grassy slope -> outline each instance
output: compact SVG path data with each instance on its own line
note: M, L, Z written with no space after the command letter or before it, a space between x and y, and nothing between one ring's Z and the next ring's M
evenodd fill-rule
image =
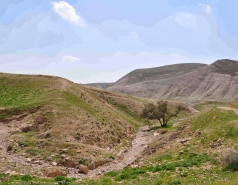
M0 74L0 107L0 119L3 121L14 116L25 114L29 116L21 120L34 125L29 132L15 132L11 137L15 140L13 151L20 154L27 153L30 157L43 156L46 160L50 160L49 156L53 154L55 155L52 160L59 160L59 150L71 147L66 154L76 160L84 160L88 163L95 160L107 158L115 154L108 154L104 148L108 147L117 148L122 145L123 141L132 139L131 135L135 133L138 127L142 124L138 118L143 105L143 103L125 95L115 94L81 85L76 84L60 78L47 76L30 76L20 75ZM14 126L21 125L22 121L17 121ZM81 154L75 153L78 149L82 150ZM87 153L89 157L83 158L84 153ZM42 122L38 120L43 120L43 125ZM11 121L9 124L13 124Z
M225 155L226 155L232 150L238 148L237 142L238 136L238 120L236 115L231 111L227 111L218 109L217 106L219 106L223 103L213 103L209 102L194 106L199 107L201 112L185 119L180 125L189 124L189 126L182 134L181 139L191 138L189 146L184 146L176 141L168 142L166 146L158 149L156 153L150 155L145 158L143 167L135 168L128 168L121 171L114 172L110 172L98 180L87 180L83 182L86 184L157 184L171 185L174 184L211 184L224 185L237 184L238 178L237 172L227 171L223 171L224 167L223 160ZM212 148L209 144L214 143L222 139L222 144ZM177 127L172 128L168 128L169 132L175 131ZM195 136L197 132L201 132L201 136ZM159 141L153 145L159 144ZM176 123L176 119L172 122Z
M168 128L169 134L163 136L166 137L173 133L179 127L185 124L190 125L183 131L181 139L191 138L189 146L184 146L178 143L176 139L174 141L168 142L166 146L158 149L157 152L150 155L144 158L144 165L137 168L126 168L121 171L116 171L110 172L99 178L91 180L87 179L80 181L81 184L94 185L131 184L136 184L140 185L149 184L157 185L161 184L166 185L187 184L188 185L192 184L225 185L233 185L237 184L238 178L237 172L228 171L224 171L223 156L229 151L238 147L237 143L238 135L238 123L237 116L230 111L221 110L216 107L221 105L220 103L211 102L207 103L199 104L194 107L199 108L200 112L195 114L190 117L186 118L176 127L172 127ZM214 148L210 148L210 143L216 142L220 139L224 141L222 144ZM57 180L32 179L32 181L39 182L44 182L49 184ZM78 184L79 182L68 179L73 184ZM198 131L201 132L201 136L197 137L195 136ZM9 182L13 182L15 177L11 177ZM178 120L174 119L173 121L175 124ZM157 144L161 141L158 141L154 144Z

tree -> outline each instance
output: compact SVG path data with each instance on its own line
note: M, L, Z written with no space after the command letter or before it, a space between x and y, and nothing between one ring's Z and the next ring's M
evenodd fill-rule
M154 104L150 103L146 105L142 113L142 118L146 118L152 120L157 120L160 122L161 126L162 127L166 127L168 123L171 119L172 118L177 116L181 111L185 110L185 107L180 104L171 106L169 106L167 101L158 101L157 104Z

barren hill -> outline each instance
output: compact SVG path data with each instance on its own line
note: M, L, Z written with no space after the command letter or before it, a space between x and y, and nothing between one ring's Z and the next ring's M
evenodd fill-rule
M238 98L238 62L233 60L219 60L210 65L196 64L179 64L166 66L157 68L136 70L123 77L112 86L107 89L114 91L138 96L146 98L163 99L177 100L192 103L203 101L230 101L234 100Z

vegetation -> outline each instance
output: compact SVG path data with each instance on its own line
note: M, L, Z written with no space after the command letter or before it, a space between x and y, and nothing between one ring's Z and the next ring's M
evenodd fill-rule
M65 79L47 76L0 74L0 121L5 121L13 128L9 140L12 140L11 145L11 153L18 155L25 154L25 158L35 158L39 157L48 162L60 162L61 158L59 152L66 148L65 156L70 157L75 162L82 160L89 163L99 160L108 160L112 158L125 142L128 143L132 136L143 123L138 118L143 107L143 102L137 100L140 98L132 98L125 95L118 94L73 83ZM105 150L106 147L115 148L113 152ZM92 145L96 145L98 149L88 150ZM87 151L87 157L83 156ZM77 153L78 149L82 152Z
M120 147L129 145L131 136L136 133L136 129L142 125L142 119L138 116L152 120L158 120L163 128L155 126L144 132L155 139L153 143L147 145L143 154L134 164L119 171L112 171L94 179L85 179L81 180L60 176L53 178L39 178L29 175L15 175L0 174L0 184L19 184L34 185L43 184L74 185L78 184L87 185L139 184L171 185L182 184L197 184L236 185L238 181L238 157L237 153L238 145L238 120L233 111L222 110L217 107L226 106L237 107L237 102L230 103L208 102L194 105L200 112L186 116L181 114L185 109L181 104L164 101L160 101L156 104L147 104L143 111L143 105L147 100L112 93L66 82L67 87L62 87L62 79L46 77L25 77L20 75L16 77L4 75L0 84L10 92L0 100L0 120L5 121L13 126L23 123L34 125L28 130L20 129L13 132L10 139L13 141L12 152L32 159L40 157L49 163L62 160L62 156L69 157L77 163L87 165L98 159L115 159ZM13 83L26 84L17 86L17 90L13 85L5 87L4 83ZM118 150L114 153L104 152L109 145L112 150ZM2 169L4 167L5 159L0 160ZM224 159L224 153L233 150ZM15 166L7 164L11 169ZM21 170L19 165L16 171ZM31 168L29 172L35 169ZM41 88L36 85L40 84Z
M70 178L59 176L58 176L53 179L47 178L49 179L43 178L39 178L33 177L29 175L24 175L22 176L18 175L14 175L10 176L5 174L0 174L0 184L5 185L15 184L24 185L38 185L47 184L49 185L54 184L61 185L78 184L76 181L75 183L76 179L74 178Z
M223 74L225 74L236 75L238 70L238 63L237 61L225 59L226 60L219 60L212 64L212 65L216 67L216 69L215 67L216 72Z
M158 100L157 105L150 103L146 105L143 111L142 116L143 118L147 118L151 120L157 120L160 122L161 126L162 127L166 127L168 123L171 119L172 118L176 117L181 111L185 110L185 107L179 104L180 105L177 105L169 106L167 101L159 101Z
M235 150L233 151L227 156L226 157L224 162L226 163L226 167L223 169L224 171L229 170L234 171L238 171L238 151Z

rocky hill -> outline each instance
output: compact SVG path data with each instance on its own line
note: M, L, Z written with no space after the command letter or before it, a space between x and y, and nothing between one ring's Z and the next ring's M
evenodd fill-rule
M136 70L130 73L123 77L108 89L114 91L138 96L146 98L176 100L190 103L194 103L204 101L232 101L238 99L238 62L233 60L219 60L210 65L196 64L179 64L166 66L157 68Z

